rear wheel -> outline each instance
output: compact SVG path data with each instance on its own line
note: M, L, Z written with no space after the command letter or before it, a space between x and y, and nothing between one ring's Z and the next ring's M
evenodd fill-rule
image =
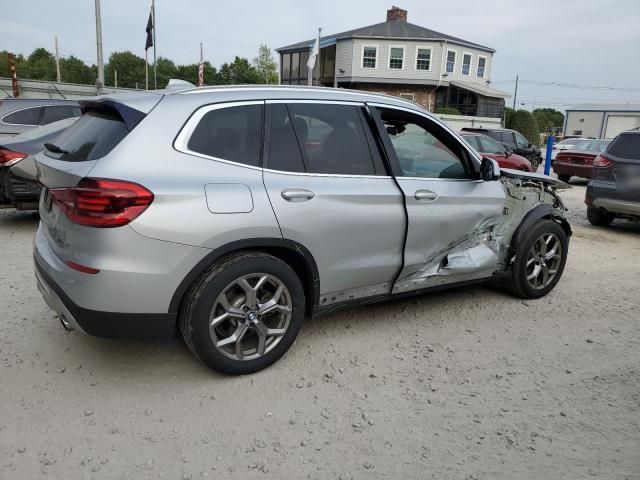
M270 255L259 253L243 253L226 258L212 266L188 292L183 304L180 321L181 333L190 350L203 362L214 370L228 374L248 374L265 368L280 358L289 348L297 336L304 317L305 298L300 280L294 271L284 262Z
M590 223L595 226L607 226L611 224L614 218L612 215L594 207L587 207L587 217Z
M558 179L563 182L567 183L570 181L571 177L571 175L563 174L558 174Z
M514 294L524 298L538 298L544 296L555 287L562 275L566 261L568 249L568 238L562 227L554 221L542 220L532 227L525 235L521 244L516 247L517 253L512 272L512 279L510 287Z

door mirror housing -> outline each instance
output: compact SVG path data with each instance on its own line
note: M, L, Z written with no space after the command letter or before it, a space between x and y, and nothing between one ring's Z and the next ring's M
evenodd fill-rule
M507 147L506 149L505 147L505 154L508 158L509 157L514 153L512 149Z
M495 160L487 157L483 157L480 168L480 178L484 181L494 181L500 179L500 168L498 162Z

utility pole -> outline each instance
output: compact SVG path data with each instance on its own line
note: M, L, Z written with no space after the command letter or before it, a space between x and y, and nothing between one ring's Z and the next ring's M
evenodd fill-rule
M116 88L118 87L117 74L117 70L114 70L114 87Z
M95 0L96 35L97 57L98 80L97 78L96 86L99 94L104 86L104 66L103 57L102 38L101 19L100 0Z
M515 111L516 107L517 92L518 86L518 81L519 79L517 74L516 78L514 95L513 104L513 108Z
M61 83L60 63L59 58L58 40L57 36L54 37L55 53L56 70L57 78L57 83Z
M157 49L156 36L156 25L155 4L155 0L152 0L152 10L153 32L153 46L154 52L153 56L154 66L154 89L157 89L157 70L156 53Z

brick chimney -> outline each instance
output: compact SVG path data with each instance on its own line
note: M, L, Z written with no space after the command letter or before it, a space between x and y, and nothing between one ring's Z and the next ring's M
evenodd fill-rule
M396 22L407 22L407 10L404 10L396 6L392 6L392 8L387 11L387 22L395 21Z

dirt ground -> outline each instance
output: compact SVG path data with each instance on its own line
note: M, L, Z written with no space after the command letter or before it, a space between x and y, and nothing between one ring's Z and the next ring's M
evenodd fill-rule
M564 193L574 231L566 271L557 288L543 300L523 301L486 287L468 288L351 310L308 322L290 352L271 368L251 376L232 378L213 373L195 360L180 341L161 343L96 339L79 332L66 333L39 296L32 273L31 242L38 223L34 213L0 212L0 479L153 478L184 479L210 478L413 479L517 479L640 478L640 225L621 222L607 229L590 227L585 217L584 182L574 182L574 188Z

